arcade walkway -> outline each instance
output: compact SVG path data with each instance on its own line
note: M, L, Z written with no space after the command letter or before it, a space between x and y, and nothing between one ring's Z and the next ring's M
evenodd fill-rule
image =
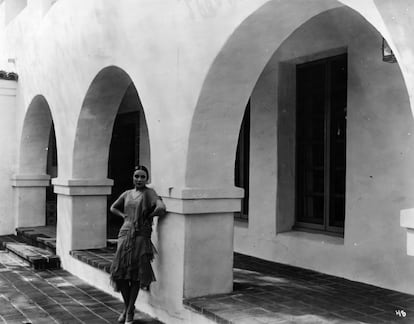
M122 309L122 303L117 299L87 284L63 270L57 270L35 271L11 253L0 251L0 323L15 324L34 324L65 323L72 324L81 323L94 324L117 323L117 319ZM158 321L153 319L141 313L135 312L135 323L162 324Z
M241 324L281 324L324 323L329 324L338 323L414 323L414 296L351 281L308 270L267 261L235 253L234 272L234 292L230 294L197 298L185 300L185 304L219 323L226 324L230 323Z
M184 300L184 306L202 314L217 323L226 324L251 324L354 323L414 323L414 296L295 267L272 262L236 253L234 257L234 291L230 294L202 297ZM35 271L10 253L0 251L0 323L115 323L122 306L119 300L89 285L65 271L57 270ZM71 255L81 261L108 273L115 248L111 243L106 249L72 251ZM40 239L53 241L41 227L22 234L36 237L38 232L44 233ZM136 313L137 323L161 323L142 314Z

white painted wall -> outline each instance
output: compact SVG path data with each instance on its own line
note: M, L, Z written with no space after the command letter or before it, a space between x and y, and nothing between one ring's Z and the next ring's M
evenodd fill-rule
M9 22L0 32L0 65L6 65L9 57L16 61L14 68L19 75L19 94L16 101L17 133L21 137L24 116L32 99L39 94L43 95L49 104L56 130L59 172L59 179L55 184L65 193L90 188L73 188L64 186L73 176L73 157L78 122L84 100L90 85L98 73L108 66L117 66L129 76L137 89L145 112L151 144L152 179L159 193L167 196L176 189L190 186L207 188L215 193L210 213L234 212L226 209L229 204L220 190L231 186L232 168L222 169L221 160L231 165L236 146L225 146L219 141L225 135L235 143L245 103L240 96L233 101L225 99L247 91L249 95L261 70L280 42L305 20L317 13L347 3L364 13L366 18L383 31L387 30L374 1L294 0L189 1L137 0L106 1L98 0L60 0L54 3L46 0L37 5L32 1L13 19L6 15L5 5L0 6L0 20ZM197 245L197 236L175 237L185 232L187 209L181 208L160 231L157 241L160 250L167 251L160 256L154 268L162 278L171 278L148 303L160 301L168 311L175 308L181 301L185 271L198 268L185 263L184 256L192 257L191 247ZM286 261L299 264L285 247L296 249L304 259L303 247L315 252L309 264L300 258L303 266L309 266L321 260L319 239L310 244L307 239L286 237L284 243L273 245L270 235L276 223L274 219L269 221L263 213L255 231L264 233L263 239L254 241L262 256L283 254ZM58 245L61 251L69 250L73 243L69 237L73 228L82 227L87 220L75 214L75 210L90 212L85 208L89 201L64 195L58 204ZM404 24L393 29L398 35L397 47L401 53L403 70L414 69L410 59L413 52L410 30L410 21L404 20ZM364 249L359 250L364 267L355 278L399 288L399 285L384 277L372 278L366 267L365 254L381 236L374 235ZM325 247L334 262L353 250L340 245ZM3 156L8 162L5 172L16 169L15 153ZM198 137L189 145L192 125L196 131L205 130L206 137ZM402 249L400 259L407 275L411 261L404 258ZM336 266L325 263L323 271L340 274ZM194 121L194 113L198 106L201 92L203 109ZM66 252L64 264L68 269L76 269ZM182 203L180 195L167 202L168 207ZM397 12L401 15L408 1L399 1ZM277 207L274 196L266 202L269 209ZM370 210L357 201L351 205L360 210ZM351 270L359 270L357 252L352 259L355 264ZM258 52L245 50L256 40ZM210 199L203 194L199 198L201 207ZM252 19L238 33L234 32L252 15ZM406 138L390 137L391 145ZM276 39L271 26L275 26L281 30ZM276 159L269 150L267 160L269 164ZM378 254L373 253L371 265L380 259ZM400 174L406 170L406 164L399 162ZM100 203L93 215L104 213ZM208 87L219 88L218 93L205 91ZM236 204L239 196L230 195L232 204ZM359 176L349 180L348 185L360 181ZM222 254L231 255L230 243ZM232 233L223 233L221 239L225 241ZM402 180L402 193L409 185ZM102 181L105 191L111 186ZM390 236L400 231L393 227ZM243 78L234 77L240 70ZM378 186L388 184L389 177ZM402 202L389 205L402 207ZM199 227L200 223L194 222L190 226ZM223 51L228 40L232 44ZM368 183L362 183L364 189L369 188ZM0 191L7 194L9 186ZM21 143L20 138L9 143ZM350 243L358 238L351 235ZM264 232L265 223L271 225ZM241 103L240 107L227 104ZM385 192L376 191L381 197ZM290 238L294 244L288 245Z
M271 7L278 13L279 6L290 12L289 19L306 10L303 0L287 1L252 0L248 1L224 1L215 3L195 1L142 1L138 4L135 0L125 0L114 2L72 0L44 1L35 4L32 0L0 33L0 40L4 45L0 50L0 63L6 62L8 58L15 58L17 71L24 82L18 110L20 114L25 111L32 98L38 94L44 95L52 110L58 141L60 175L70 177L72 170L72 154L77 121L86 91L96 74L106 66L117 65L129 74L137 89L146 113L151 144L155 181L166 187L185 185L187 147L194 108L197 103L201 88L212 63L223 46L241 22L263 5L272 3ZM367 16L374 15L373 21L379 25L373 1L358 5L358 1L346 0L358 9L362 8ZM342 5L340 1L328 0L317 0L311 6L320 10ZM164 169L165 151L170 153L167 157L171 168Z
M398 64L388 64L381 61L381 36L359 16L347 9L334 9L312 19L290 36L275 54L263 72L252 95L251 106L252 112L250 193L249 228L235 227L235 250L273 260L406 292L414 293L414 282L411 275L414 270L414 259L406 254L406 231L398 225L400 210L414 206L414 178L411 173L414 160L414 124L410 109L408 96ZM286 191L292 193L294 168L294 107L291 103L278 100L285 95L286 83L294 80L279 79L281 62L301 62L304 58L315 59L315 54L334 49L334 53L342 51L345 46L348 50L348 98L346 208L345 233L344 239L324 235L300 232L283 232L287 228L278 229L278 224L291 222L294 216L293 196L286 195ZM283 140L277 140L277 125L279 125L279 135Z
M14 207L13 200L12 177L13 173L10 167L12 165L15 158L16 133L15 126L16 114L15 110L16 92L17 83L13 81L0 80L0 112L1 116L0 121L0 152L0 177L3 181L0 181L0 191L1 195L0 204L0 235L9 234L14 230L14 222L13 213Z

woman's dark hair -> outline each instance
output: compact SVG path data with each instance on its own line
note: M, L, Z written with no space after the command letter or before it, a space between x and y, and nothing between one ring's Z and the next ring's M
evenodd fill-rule
M146 173L147 177L148 180L149 176L149 172L148 170L145 166L141 165L137 165L139 166L135 166L134 171L134 172L140 170L144 171Z

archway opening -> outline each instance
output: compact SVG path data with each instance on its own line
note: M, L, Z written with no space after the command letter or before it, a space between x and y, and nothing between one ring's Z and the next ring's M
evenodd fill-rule
M374 247L377 242L392 229L396 242L382 247L394 258L393 252L405 244L397 232L398 214L404 207L403 201L411 198L399 189L390 195L389 186L413 188L407 153L412 161L412 118L406 84L398 64L389 64L382 60L381 48L383 36L361 14L335 1L294 1L283 3L271 0L242 23L219 52L205 79L194 115L190 136L186 183L192 186L227 187L234 183L238 185L237 177L239 165L235 167L235 154L240 158L240 131L246 109L246 102L250 101L250 117L249 154L244 158L249 164L249 204L248 225L236 224L234 231L234 245L235 251L316 270L343 275L344 258L350 258L364 269L366 282L372 282L370 263L363 261L344 242L357 239L368 243L372 247L362 252L378 261L382 257ZM315 247L310 238L321 237L334 244ZM306 69L312 65L318 67L316 73L299 76L301 68ZM372 226L382 229L365 237L366 233L372 231ZM345 274L350 278L356 278L351 269ZM336 259L335 266L326 263L327 259ZM393 283L384 275L383 282ZM301 106L300 100L310 103ZM299 88L306 88L303 94ZM394 196L405 197L400 200Z
M411 198L402 191L389 192L389 186L413 188L414 182L408 177L410 165L405 159L414 159L410 149L414 144L411 138L413 124L408 93L399 65L382 61L381 49L382 35L359 14L346 6L321 12L302 24L283 41L266 64L249 96L250 118L249 152L245 158L249 165L249 203L248 225L235 221L235 251L316 270L323 272L329 270L341 275L344 266L343 259L348 257L370 272L370 263L361 262L345 244L346 240L363 240L373 246L385 235L390 235L390 221L394 226L400 222L396 216L405 205L391 197L395 195ZM321 248L296 248L298 243L320 236L334 245ZM392 256L394 250L405 244L395 230L396 243L383 247ZM332 268L324 261L327 256L338 261L338 266ZM379 260L382 256L368 249L364 253ZM241 146L240 140L245 121L240 126L237 153ZM382 230L366 236L372 225ZM344 248L338 255L334 249L339 245ZM355 278L351 271L346 274L351 279ZM293 251L285 254L286 245ZM373 282L366 276L365 282ZM388 281L385 275L381 280Z
M143 108L135 86L131 83L127 89L122 99L115 119L109 152L108 167L108 178L113 179L114 183L111 194L108 198L107 227L107 238L112 239L117 237L120 227L122 226L123 220L118 217L111 214L108 207L125 191L132 187L132 174L135 166L140 165L145 165L150 171L150 153L148 131Z
M82 231L73 230L69 232L58 224L58 233L62 232L62 240L58 241L58 248L64 251L106 247L108 237L116 236L121 220L114 219L108 212L108 203L114 200L116 195L123 191L132 187L131 180L127 186L127 176L132 177L133 165L137 162L135 156L140 156L139 162L149 164L149 139L144 116L139 116L143 111L138 94L129 75L119 67L113 66L108 66L99 71L91 83L83 102L77 125L73 154L72 179L60 179L59 185L63 195L58 197L58 202L62 197L62 203L70 204L72 209L80 208L83 212L70 214L66 226L76 229L82 227ZM145 150L147 160L142 161L139 152ZM113 182L115 185L114 191L111 195Z
M53 123L50 130L49 140L48 142L47 153L46 174L50 176L50 179L57 178L58 174L58 164L57 153L56 138L55 131ZM51 226L56 227L57 221L57 195L54 191L51 185L46 188L46 226Z
M30 104L25 117L22 130L21 143L19 153L19 164L15 187L17 196L17 227L40 227L37 230L47 232L51 237L56 237L57 211L57 199L55 194L51 185L50 179L57 177L58 172L57 167L57 151L56 138L53 121L49 105L43 96L39 95L34 98ZM39 229L46 225L47 229Z
M236 153L234 172L234 185L243 189L244 191L244 197L241 202L241 206L240 211L234 213L235 221L244 222L248 222L249 208L249 191L250 159L250 99L246 106L239 134Z

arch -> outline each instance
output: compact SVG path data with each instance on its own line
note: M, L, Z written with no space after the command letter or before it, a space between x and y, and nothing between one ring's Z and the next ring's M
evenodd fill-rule
M108 167L109 148L111 142L113 125L119 108L126 92L133 82L128 74L120 68L115 66L110 66L101 70L93 80L88 90L84 100L77 125L74 149L73 168L72 173L74 179L102 179L107 177Z
M27 110L23 123L20 143L18 163L18 172L15 176L13 183L13 187L15 187L16 211L16 226L43 226L48 223L47 219L53 219L53 223L56 224L56 212L54 200L47 200L54 196L51 192L50 179L51 174L48 169L48 159L52 158L49 152L56 153L54 127L51 111L47 101L42 95L37 95L32 100Z
M51 111L47 101L42 95L36 95L33 99L30 104L24 120L20 145L19 156L19 174L29 174L38 175L46 173L47 155L49 142L49 138L53 123Z
M300 0L293 1L269 1L256 10L250 15L235 29L214 60L210 67L202 86L196 106L191 125L187 160L186 183L188 187L211 187L232 186L234 182L234 163L239 131L246 105L256 83L262 71L274 53L288 36L300 26L313 17L328 10L344 6L342 2L334 0L318 0L314 1ZM378 26L373 26L378 30L383 30L383 22L378 22Z

